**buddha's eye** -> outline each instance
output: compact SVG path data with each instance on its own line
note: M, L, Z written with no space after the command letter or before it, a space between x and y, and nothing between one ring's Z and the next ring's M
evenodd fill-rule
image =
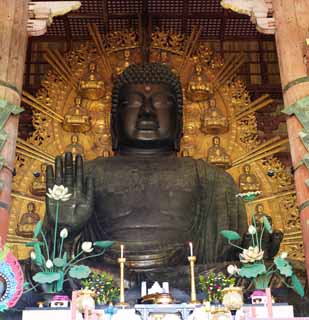
M174 101L173 97L169 96L158 96L153 98L153 105L156 109L161 108L169 108L173 106L174 105Z

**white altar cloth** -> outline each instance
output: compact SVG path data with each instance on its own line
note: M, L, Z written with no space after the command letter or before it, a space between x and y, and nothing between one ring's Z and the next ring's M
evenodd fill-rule
M141 312L142 316L135 315L135 309L121 309L117 311L117 313L112 316L105 314L103 309L96 310L99 314L98 320L148 320L147 317L149 313L173 313L174 311L172 305L143 305L148 312L143 312L141 305L136 305L136 309ZM71 320L71 309L32 308L34 309L23 310L23 320ZM267 307L260 305L245 305L236 315L236 320L247 319L264 319L268 318L268 312ZM293 306L285 304L274 304L272 308L273 312L273 319L301 319L299 318L294 318ZM207 319L207 314L201 311L203 310L198 307L193 314L189 315L189 311L193 309L191 305L177 305L179 310L183 308L188 309L183 315L185 319L192 320L196 320ZM77 313L76 320L83 320L81 314ZM211 316L208 318L211 320Z

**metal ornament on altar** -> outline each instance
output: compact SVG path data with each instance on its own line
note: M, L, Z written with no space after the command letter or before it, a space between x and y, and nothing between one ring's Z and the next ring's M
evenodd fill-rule
M300 226L291 177L279 160L271 155L276 151L280 151L284 146L278 145L275 151L262 144L258 137L254 111L271 101L266 97L252 103L243 82L233 76L243 61L243 57L230 57L225 61L211 50L205 43L190 44L194 47L188 51L189 38L170 32L156 31L152 33L150 49L150 61L160 61L169 65L180 76L185 93L184 108L184 134L179 155L206 159L209 152L214 149L212 160L214 164L230 162L228 171L237 182L243 171L242 166L250 162L250 174L254 174L262 193L266 200L262 200L267 214L271 215L277 229L282 230L285 234L285 239L282 244L282 250L289 252L291 258L303 260L302 242ZM137 33L129 31L115 32L106 35L105 43L92 26L89 31L94 41L84 43L76 50L72 50L61 58L55 49L48 51L46 57L52 68L45 76L41 88L34 97L27 93L23 93L23 102L32 107L34 131L32 136L25 142L18 142L16 167L17 175L14 179L14 189L8 240L12 245L14 253L18 258L22 259L28 256L28 250L21 245L30 240L16 234L16 227L29 202L34 201L38 215L43 218L45 210L43 193L37 192L33 189L35 179L33 172L40 172L42 163L53 163L54 156L69 150L76 150L83 153L86 160L92 160L99 156L113 156L109 122L111 101L112 77L125 66L141 61L140 44ZM219 146L211 150L214 136L219 136ZM275 171L274 177L268 177L267 172L271 169ZM194 50L198 55L199 59L193 54ZM77 103L79 110L73 108ZM212 112L207 113L211 108L215 108ZM268 201L270 195L274 196Z

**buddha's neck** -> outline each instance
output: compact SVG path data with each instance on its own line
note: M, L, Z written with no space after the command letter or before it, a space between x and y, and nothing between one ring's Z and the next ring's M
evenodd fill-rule
M134 147L121 146L117 152L117 154L121 156L144 157L152 157L150 158L157 157L163 157L176 156L176 151L169 148L152 149L132 148Z

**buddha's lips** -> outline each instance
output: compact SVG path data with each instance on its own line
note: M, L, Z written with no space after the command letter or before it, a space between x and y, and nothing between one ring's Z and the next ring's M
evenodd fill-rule
M137 121L136 124L135 128L138 130L153 131L159 129L159 125L157 121L153 120L149 120L141 119Z

